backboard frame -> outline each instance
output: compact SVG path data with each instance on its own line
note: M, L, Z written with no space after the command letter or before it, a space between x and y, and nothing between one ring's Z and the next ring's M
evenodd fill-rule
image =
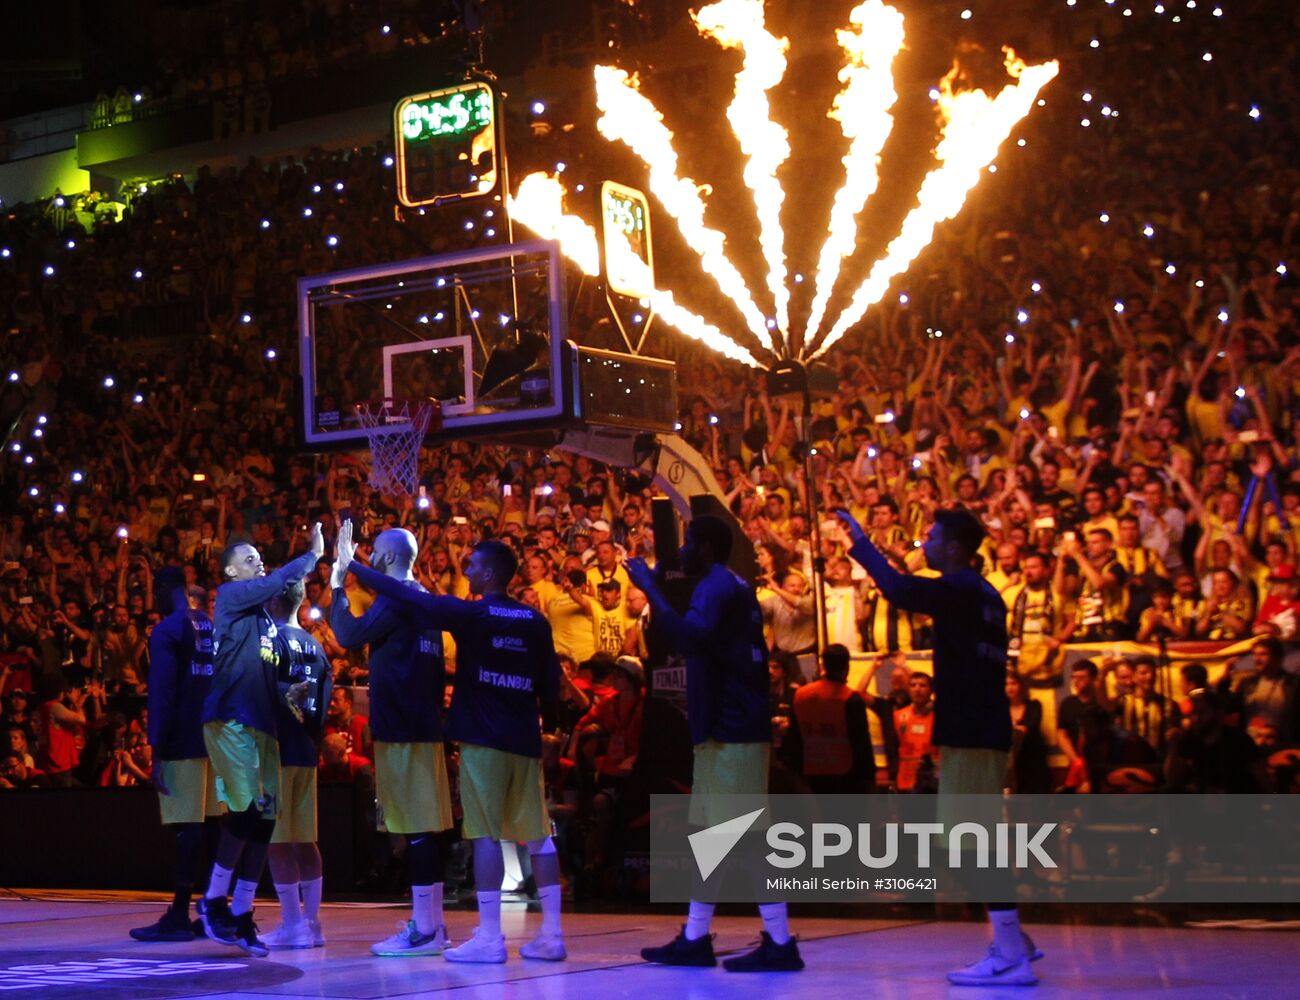
M317 388L312 294L324 289L346 290L350 285L425 271L442 270L529 255L547 255L549 361L552 383L551 403L526 410L479 414L445 412L440 437L452 437L463 423L466 434L479 436L499 425L503 434L526 429L532 422L555 422L567 412L562 370L564 344L567 333L565 305L565 262L556 241L532 240L364 266L299 278L297 283L299 342L299 443L305 451L363 450L369 445L365 430L359 426L326 431L317 429L314 411Z

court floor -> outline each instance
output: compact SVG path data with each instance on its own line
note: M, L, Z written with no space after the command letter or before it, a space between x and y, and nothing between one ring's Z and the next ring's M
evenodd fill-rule
M275 953L262 960L204 940L184 944L142 945L128 939L127 929L156 919L162 904L144 899L24 893L27 898L0 898L0 994L54 1000L159 1000L184 997L293 998L311 997L368 1000L445 996L491 1000L725 1000L763 993L765 1000L833 1000L844 996L905 1000L939 997L1094 998L1300 998L1300 956L1294 923L1185 928L1045 925L1029 927L1046 958L1035 966L1042 983L1034 989L949 988L942 973L980 956L988 938L983 924L918 920L795 920L807 969L797 974L736 975L717 969L670 969L644 965L638 949L670 940L681 921L670 916L580 914L565 917L570 960L557 964L519 960L516 947L530 937L541 917L514 907L502 915L512 959L503 966L453 965L440 958L376 959L368 954L369 943L388 935L405 911L396 905L360 904L325 905L323 919L328 942L324 948ZM717 951L742 950L758 938L758 918L724 917L715 922ZM453 941L463 941L476 922L473 912L454 910L447 915ZM265 931L277 922L277 907L269 900L258 903L259 924Z

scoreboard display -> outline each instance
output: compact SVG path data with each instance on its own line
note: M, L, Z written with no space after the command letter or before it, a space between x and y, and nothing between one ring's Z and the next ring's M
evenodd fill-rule
M604 181L601 190L602 241L607 288L614 293L640 299L649 298L654 290L654 276L648 200L642 191L611 181Z
M497 97L490 85L481 81L471 81L403 98L394 108L394 133L398 199L401 205L411 208L491 194L498 187L499 171Z

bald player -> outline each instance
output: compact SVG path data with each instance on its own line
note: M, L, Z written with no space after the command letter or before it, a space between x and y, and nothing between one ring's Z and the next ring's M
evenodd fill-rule
M380 595L361 618L353 616L343 584L347 569L336 563L332 581L331 625L340 644L351 650L369 645L370 724L374 742L374 760L380 825L389 832L404 835L407 844L406 859L411 882L412 914L393 935L371 946L372 953L383 958L440 955L448 944L443 912L445 858L439 834L453 825L450 789L445 761L441 717L445 687L445 671L440 630L419 625L390 598ZM418 553L415 535L404 528L385 529L375 540L370 564L374 571L418 593L427 593L411 573ZM352 523L346 520L340 530L338 552L351 551Z
M527 843L543 911L541 933L520 948L521 958L561 962L567 955L561 926L559 864L552 836L541 767L542 731L538 715L554 713L561 671L548 621L536 610L507 597L507 589L518 568L513 550L498 540L484 540L475 546L464 575L477 601L421 593L386 574L355 563L352 568L361 582L402 605L427 627L445 628L457 641L457 669L446 734L460 744L460 781L464 836L472 841L480 926L468 942L444 952L447 961L497 963L508 959L501 927L502 840ZM337 568L341 576L354 554L350 540L340 537Z

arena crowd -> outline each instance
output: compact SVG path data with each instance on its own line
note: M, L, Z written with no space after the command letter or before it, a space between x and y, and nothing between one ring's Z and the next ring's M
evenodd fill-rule
M1010 789L1105 791L1116 768L1144 767L1159 790L1287 790L1300 737L1300 677L1290 669L1300 638L1300 304L1296 81L1250 55L1271 14L1248 5L1177 29L1147 11L1090 53L1085 29L1061 57L1066 67L1026 134L913 270L934 280L896 283L885 303L828 356L839 383L804 427L793 400L768 396L763 377L687 347L680 370L682 435L707 457L757 553L771 654L772 712L787 772L812 778L798 694L811 678L798 664L815 646L812 560L825 559L827 638L836 648L824 666L834 682L842 659L868 660L849 712L877 721L889 763L876 767L867 725L843 727L855 787L925 791L939 762L927 744L934 688L907 653L928 648L927 621L890 607L855 562L829 511L847 507L901 570L927 573L919 548L936 508L964 505L984 522L984 574L1005 599L1013 649L1007 681L1017 739ZM152 770L145 705L155 570L181 566L196 607L213 608L223 548L249 540L271 567L306 549L306 525L321 521L328 543L299 618L332 659L336 688L320 762L324 780L367 780L366 655L344 650L329 628L330 552L345 508L365 540L397 524L419 540L418 580L432 593L468 595L463 566L476 540L503 537L521 556L514 594L550 619L565 672L561 729L547 737L545 757L553 815L568 832L566 862L597 874L616 861L621 827L657 779L637 765L645 697L645 595L633 587L622 562L654 553L647 482L581 457L459 442L429 450L420 463L429 506L373 492L357 455L309 456L296 449L292 356L295 276L424 252L392 218L389 150L369 147L245 165L147 186L115 223L74 197L10 206L0 223L4 455L0 457L0 689L4 694L0 788L143 785ZM1221 682L1190 658L1169 685L1154 654L1067 656L1070 645L1136 642L1150 648L1193 641L1245 645ZM581 127L515 153L540 169L563 155L573 176L597 177L600 141ZM418 224L425 251L488 243L485 222L447 224L429 216ZM135 323L143 316L183 317L182 337L140 337ZM1043 698L1066 674L1072 689L1045 738ZM812 551L811 490L823 515L821 552ZM1153 76L1145 55L1156 45L1171 71ZM803 476L803 441L816 448L812 485Z

